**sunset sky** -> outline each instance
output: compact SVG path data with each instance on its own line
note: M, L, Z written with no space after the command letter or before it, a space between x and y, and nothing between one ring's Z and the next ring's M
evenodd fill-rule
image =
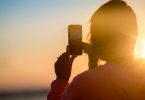
M7 90L15 90L28 89L41 88L45 88L49 87L51 81L55 79L54 69L53 67L54 63L59 55L64 52L67 44L67 26L70 24L82 24L83 28L84 41L86 36L89 31L89 21L94 11L104 3L109 0L0 0L0 80L0 91ZM135 57L145 58L145 8L144 3L145 5L145 0L126 0L128 3L134 10L137 16L138 24L138 29L139 35L135 51ZM87 55L80 56L75 61L73 66L72 77L71 79L77 74L86 70L87 68Z

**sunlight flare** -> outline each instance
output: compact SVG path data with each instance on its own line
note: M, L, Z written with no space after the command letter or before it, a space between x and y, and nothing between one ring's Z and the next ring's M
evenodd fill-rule
M144 58L145 60L145 40L144 40L140 38L138 38L136 43L135 52L134 51L135 58Z

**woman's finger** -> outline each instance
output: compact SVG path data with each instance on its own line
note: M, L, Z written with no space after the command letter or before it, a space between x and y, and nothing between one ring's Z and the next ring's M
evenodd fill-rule
M72 55L70 59L70 64L72 64L74 60L77 56L78 55Z

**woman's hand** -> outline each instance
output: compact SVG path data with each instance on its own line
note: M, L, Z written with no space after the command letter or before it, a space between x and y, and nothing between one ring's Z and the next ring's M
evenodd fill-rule
M55 64L55 71L57 79L68 80L69 80L69 79L71 75L72 64L74 60L77 56L77 55L70 56L69 54L69 50L67 48L67 52L63 53L59 58L58 56L58 59Z

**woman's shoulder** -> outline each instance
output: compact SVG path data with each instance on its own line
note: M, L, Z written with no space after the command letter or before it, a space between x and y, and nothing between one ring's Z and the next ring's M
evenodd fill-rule
M101 81L101 79L104 79L108 77L105 73L114 73L114 74L118 72L118 74L122 73L120 71L120 67L117 67L117 65L109 64L107 64L99 67L97 67L94 69L88 70L81 73L77 75L74 79L76 81L81 81L79 82L84 81L82 82L87 81L93 81L93 80L97 81L97 80ZM135 66L130 68L134 70L135 68L135 71L143 72L145 75L145 59L141 58L137 58L139 59L135 59L133 65L133 66Z
M105 76L104 72L106 69L106 67L96 67L95 69L87 70L79 74L75 77L74 77L73 81L82 82L80 83L84 82L88 82L89 80L89 82L94 81L99 81L104 78L108 76Z

